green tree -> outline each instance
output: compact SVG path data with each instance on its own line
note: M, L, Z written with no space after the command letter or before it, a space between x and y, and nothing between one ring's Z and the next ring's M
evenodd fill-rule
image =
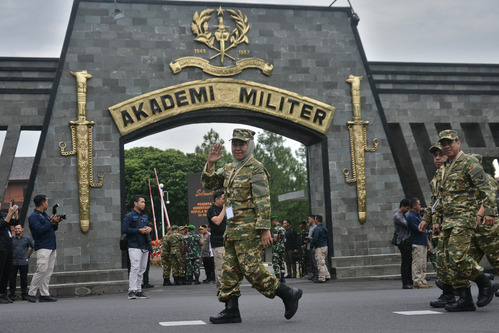
M288 147L284 146L284 138L277 134L267 131L263 131L258 137L258 143L254 154L256 158L264 164L270 175L270 191L272 215L278 215L280 220L289 219L296 231L298 228L298 224L301 220L305 220L309 212L308 201L278 202L278 196L287 193L307 189L306 155L306 151L304 146L294 152Z
M158 228L158 235L161 236L161 205L159 191L154 172L155 167L157 172L159 181L164 184L163 190L168 191L170 203L167 207L170 223L175 224L183 224L188 223L187 175L193 173L199 173L202 169L206 161L206 158L197 154L186 154L178 150L172 149L163 150L151 147L138 147L125 150L125 180L127 204L128 211L134 207L131 201L134 195L139 194L145 196L147 204L146 211L152 222L152 213L149 193L148 180L151 180L151 188L153 196L155 214Z

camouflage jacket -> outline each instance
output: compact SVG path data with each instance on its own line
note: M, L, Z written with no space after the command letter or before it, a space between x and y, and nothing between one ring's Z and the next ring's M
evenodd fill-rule
M199 235L191 232L188 233L188 234L183 237L184 246L185 250L185 258L188 259L199 259L201 256L201 244L200 246L201 239Z
M170 253L175 254L182 253L182 242L183 236L178 233L173 232L168 238L168 241L170 249Z
M162 255L165 254L169 254L170 250L169 237L172 235L170 234L165 234L162 239Z
M437 206L437 214L441 214L443 219L442 229L449 229L455 227L475 228L479 197L483 198L482 203L485 210L484 214L490 216L497 216L496 197L496 191L492 184L488 179L479 161L473 156L466 154L462 154L456 161L448 177L446 176L450 167L451 161L447 160L439 171L442 178L447 177L447 179L444 184L440 184L441 189L439 194L440 202Z
M201 181L204 188L211 190L224 189L226 208L232 207L234 215L232 219L227 219L227 226L225 234L225 239L230 240L238 240L245 239L249 237L259 237L261 230L266 230L270 229L270 212L269 175L261 162L257 161L254 157L250 157L246 164L238 171L233 163L227 164L216 172L213 170L206 171L206 164L201 177Z
M272 247L272 251L275 252L284 252L285 250L284 244L285 238L285 231L286 231L282 226L278 225L272 229L272 233L271 234L272 238L277 237L276 241L273 242Z
M441 216L437 215L432 212L432 208L439 196L440 184L442 178L441 167L435 173L432 180L430 181L430 185L432 193L431 198L431 202L429 206L425 210L422 220L426 221L430 225L434 223L441 223Z

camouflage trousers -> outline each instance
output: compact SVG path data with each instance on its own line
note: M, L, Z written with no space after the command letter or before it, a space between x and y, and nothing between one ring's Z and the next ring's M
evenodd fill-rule
M163 273L163 279L169 279L172 271L171 260L167 257L164 258L163 257L161 263L162 261ZM169 254L168 255L169 257Z
M472 236L469 254L478 264L482 259L484 255L485 255L491 265L499 272L499 225L495 224L491 226L484 225L482 224L475 230Z
M262 294L269 298L274 298L278 287L279 281L262 263L262 253L263 247L261 244L261 238L256 236L241 240L225 240L225 252L223 258L223 268L221 280L221 289L218 297L219 301L224 302L233 296L240 297L240 285L244 276L252 286Z
M170 254L170 260L172 269L172 273L173 277L180 278L184 278L185 276L185 269L184 260L182 254L179 252L174 252Z
M450 284L456 289L461 288L466 288L470 287L470 280L474 280L483 273L483 268L470 256L469 252L471 240L472 229L466 228L455 227L453 228L443 230L441 235L443 256L443 262L441 267L439 268L443 283Z
M275 275L279 278L280 278L281 274L284 274L285 267L284 266L284 250L282 251L272 251L272 264Z
M192 259L186 259L186 268L185 266L186 276L188 277L199 276L200 274L200 265L199 258L196 258Z

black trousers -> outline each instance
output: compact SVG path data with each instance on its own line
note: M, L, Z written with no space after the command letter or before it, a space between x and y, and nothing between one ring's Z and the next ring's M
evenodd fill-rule
M203 265L205 269L206 278L208 281L215 280L214 275L214 257L202 257Z
M10 271L12 264L13 257L12 256L12 249L8 249L10 250L4 250L0 251L0 294L2 294L6 295L7 293L7 286L9 281L10 275Z
M401 253L401 276L403 285L412 285L412 240L407 240L398 245L398 247Z
M19 271L20 276L21 294L22 296L26 296L28 295L27 284L27 278L29 265L25 264L27 265L12 265L11 268L9 286L9 293L11 296L15 296L16 286L17 272Z

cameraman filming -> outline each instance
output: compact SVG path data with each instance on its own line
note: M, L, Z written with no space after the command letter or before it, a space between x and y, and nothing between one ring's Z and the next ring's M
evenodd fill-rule
M37 267L32 279L29 289L27 300L32 303L36 303L36 296L38 289L40 292L39 302L54 302L58 300L49 294L49 283L54 267L56 259L56 239L55 232L58 228L58 224L63 218L63 216L57 215L48 216L46 212L49 206L47 195L39 194L34 197L35 210L28 218L30 228L34 242L37 261Z

